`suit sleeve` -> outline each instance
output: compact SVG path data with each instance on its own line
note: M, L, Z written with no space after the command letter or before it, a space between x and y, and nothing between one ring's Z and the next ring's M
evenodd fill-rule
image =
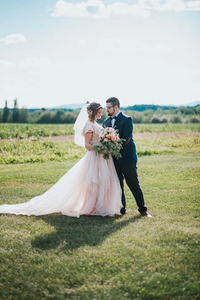
M133 122L131 117L130 117L126 119L124 124L123 137L121 137L127 141L131 139L132 138L133 130Z
M103 121L102 127L105 128L106 127L106 123L107 119Z

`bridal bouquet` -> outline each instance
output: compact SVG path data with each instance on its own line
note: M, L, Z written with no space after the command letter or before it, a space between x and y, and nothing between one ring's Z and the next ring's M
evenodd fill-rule
M99 136L99 144L95 145L94 148L96 152L96 153L101 154L103 150L105 152L107 153L103 153L103 155L104 159L108 159L110 154L118 159L121 157L120 151L122 148L123 139L121 139L120 140L119 135L115 129L111 127L108 127L103 129Z

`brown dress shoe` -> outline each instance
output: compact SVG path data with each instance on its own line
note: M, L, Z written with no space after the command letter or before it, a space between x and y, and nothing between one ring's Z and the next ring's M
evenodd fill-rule
M149 218L153 217L147 212L143 212L142 214L141 212L141 216L151 217Z

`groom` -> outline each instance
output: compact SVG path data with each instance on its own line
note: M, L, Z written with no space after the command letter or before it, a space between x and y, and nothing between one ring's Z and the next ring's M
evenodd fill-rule
M118 99L114 97L112 97L106 100L106 110L109 118L103 121L103 127L113 127L118 130L119 135L121 139L125 139L121 153L122 157L117 160L114 156L113 159L116 170L120 183L122 191L122 203L123 207L121 210L122 215L126 214L126 200L124 192L124 178L136 201L141 216L152 217L147 211L147 207L145 205L143 194L139 183L137 171L137 158L136 147L132 137L133 127L133 123L132 118L128 116L119 111L120 103Z

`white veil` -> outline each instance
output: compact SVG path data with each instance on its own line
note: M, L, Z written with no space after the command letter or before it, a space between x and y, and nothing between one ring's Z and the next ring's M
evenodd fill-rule
M85 146L85 140L83 135L82 132L86 122L88 119L87 106L90 104L85 104L82 108L77 118L73 128L75 132L74 135L74 143L80 146Z

